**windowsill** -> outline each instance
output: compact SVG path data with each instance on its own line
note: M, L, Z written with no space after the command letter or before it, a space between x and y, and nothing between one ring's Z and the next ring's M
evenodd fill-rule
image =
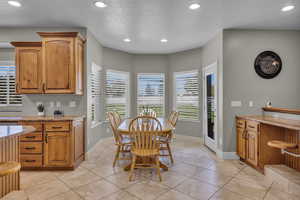
M96 128L101 125L105 123L105 121L102 121L98 122L92 123L91 128L93 128L91 129Z
M177 121L182 122L188 122L197 123L201 123L201 121L199 120L186 120L180 119Z

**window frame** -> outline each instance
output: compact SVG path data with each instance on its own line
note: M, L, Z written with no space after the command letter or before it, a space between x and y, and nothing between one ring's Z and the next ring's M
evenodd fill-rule
M164 72L152 73L146 73L142 72L144 73L137 73L136 76L136 89L137 87L136 96L136 104L137 114L139 114L138 111L139 104L138 103L138 93L140 89L139 84L139 76L144 75L162 75L163 79L163 89L164 87L163 96L163 110L162 108L163 113L162 117L166 117L166 101L165 103L166 99L166 74Z
M201 106L200 101L200 73L198 69L193 69L195 70L179 71L173 72L173 110L177 110L177 94L176 90L177 86L176 81L176 75L179 75L191 73L197 73L198 87L198 118L197 120L185 119L180 119L180 113L179 116L179 121L190 122L195 122L200 123L201 121L201 117L200 110Z
M17 67L14 61L0 61L0 66L5 66L3 65L10 66L14 66L15 68L15 86L17 83ZM23 96L22 94L18 94L21 98L21 104L0 104L0 107L7 107L11 108L24 106L23 105ZM7 98L9 98L9 95L7 95ZM8 99L7 102L9 102Z
M131 114L131 102L130 91L131 93L130 87L131 83L130 78L131 78L130 73L131 72L118 70L112 69L106 69L105 76L105 89L104 87L105 91L105 113L107 113L107 101L106 88L107 84L106 86L107 78L107 72L122 73L127 74L128 76L127 85L128 83L127 93L126 98L128 102L129 103L125 104L126 108L126 111L125 118L129 118Z

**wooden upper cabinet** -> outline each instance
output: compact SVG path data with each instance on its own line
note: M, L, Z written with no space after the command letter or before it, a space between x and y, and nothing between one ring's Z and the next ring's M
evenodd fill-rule
M44 92L51 94L74 94L83 95L83 83L82 79L83 75L83 71L84 41L77 32L55 32L51 33L47 32L41 32L37 33L42 37L42 50L43 54L42 59L44 87Z
M17 93L22 94L28 94L43 93L42 82L42 67L41 58L42 42L11 42L12 45L16 47L15 50L16 54L15 58L16 66L16 89Z

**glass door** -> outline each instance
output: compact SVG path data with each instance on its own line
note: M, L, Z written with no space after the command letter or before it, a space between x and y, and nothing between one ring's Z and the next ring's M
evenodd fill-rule
M216 143L217 139L217 85L217 64L214 64L204 68L203 73L204 77L203 78L203 87L204 96L203 94L204 99L203 100L204 108L203 125L204 135L205 145L209 147L211 150L216 151L217 145Z

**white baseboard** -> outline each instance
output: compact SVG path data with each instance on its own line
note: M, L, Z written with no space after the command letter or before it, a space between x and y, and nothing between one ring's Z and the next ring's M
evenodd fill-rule
M217 153L217 156L225 160L238 160L239 158L236 153L237 152L224 152L217 150L216 155Z

